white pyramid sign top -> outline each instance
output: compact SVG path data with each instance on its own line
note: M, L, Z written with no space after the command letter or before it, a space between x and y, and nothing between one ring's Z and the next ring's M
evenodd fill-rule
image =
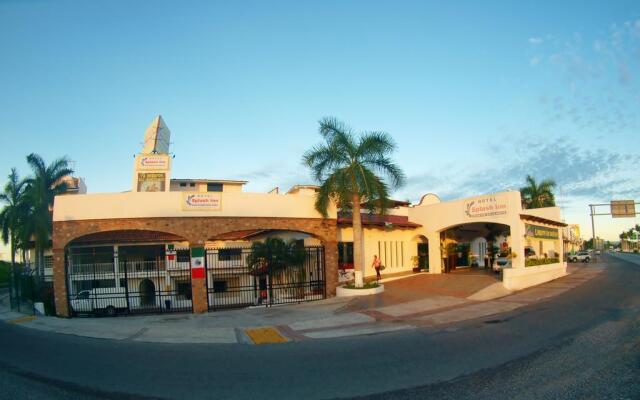
M141 154L169 154L170 138L170 131L159 114L152 122L145 132L144 144Z

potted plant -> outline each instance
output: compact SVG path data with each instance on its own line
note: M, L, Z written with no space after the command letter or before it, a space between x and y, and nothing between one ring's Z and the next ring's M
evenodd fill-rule
M415 273L420 272L420 268L419 264L420 258L417 256L412 256L411 260L412 262L413 269L411 270Z

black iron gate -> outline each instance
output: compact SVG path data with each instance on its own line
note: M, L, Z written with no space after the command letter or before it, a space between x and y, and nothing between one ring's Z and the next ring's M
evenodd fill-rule
M320 246L298 248L302 255L297 263L288 265L282 265L277 268L269 268L268 264L262 268L250 265L252 251L250 247L222 248L214 248L206 249L206 257L207 293L209 309L213 310L288 303L297 303L325 299L326 296L324 247Z
M70 249L67 258L66 275L70 310L75 314L101 314L108 315L142 313L156 313L192 311L190 257L189 249L175 249L171 246L159 245L140 245L136 246L119 246L116 251L113 246L97 246Z

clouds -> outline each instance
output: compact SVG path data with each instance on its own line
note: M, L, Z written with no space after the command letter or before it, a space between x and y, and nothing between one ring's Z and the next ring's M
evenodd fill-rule
M640 197L640 179L635 171L640 165L640 156L632 153L618 153L604 148L594 149L584 149L568 137L558 138L543 138L536 140L519 137L506 142L497 143L492 147L501 149L499 153L493 155L495 162L490 166L480 169L468 169L465 175L456 170L447 168L438 169L438 173L423 174L409 177L407 186L402 194L416 200L420 195L430 191L437 193L444 199L450 199L518 188L523 185L525 177L529 174L539 179L553 178L558 184L557 193L561 199L572 198L586 198L592 201L601 201L613 198L629 198Z
M528 42L533 45L537 45L542 43L543 41L543 39L539 37L532 37L528 39Z
M541 103L545 116L544 127L572 127L581 131L583 135L590 134L593 139L606 134L622 134L640 129L640 117L637 111L640 104L640 19L635 19L612 25L605 31L595 37L578 33L566 37L546 35L543 40L538 37L529 37L529 65L536 68L533 76L548 82L541 95Z

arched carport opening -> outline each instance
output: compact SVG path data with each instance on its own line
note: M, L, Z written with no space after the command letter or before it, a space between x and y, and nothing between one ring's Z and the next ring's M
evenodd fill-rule
M192 310L191 293L190 254L187 240L183 237L172 233L150 230L132 229L95 232L80 236L68 242L65 248L65 273L69 306L72 313L79 314L155 313L159 312L188 311Z
M443 271L447 273L463 269L483 269L490 270L495 259L501 251L506 251L509 247L511 233L509 225L490 222L474 222L470 223L455 225L440 231L440 238L442 265Z
M207 298L209 310L310 301L326 298L326 278L323 240L313 233L296 230L280 229L252 229L227 232L211 236L206 240L205 257L207 284Z

